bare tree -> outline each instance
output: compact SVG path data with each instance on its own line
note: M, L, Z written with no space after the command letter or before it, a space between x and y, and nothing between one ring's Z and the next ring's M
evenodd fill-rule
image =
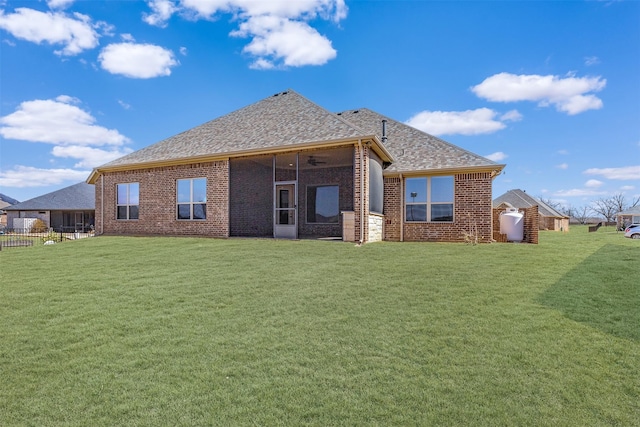
M576 208L571 208L572 210L572 216L581 224L586 224L589 217L589 215L592 209L587 205Z
M601 198L593 202L592 209L595 213L605 218L608 222L615 220L616 214L636 205L640 202L640 200L633 200L631 205L628 204L623 193L617 193L608 198Z
M572 216L572 208L569 206L565 206L561 203L550 199L546 199L541 197L536 198L541 202L561 213L568 216Z

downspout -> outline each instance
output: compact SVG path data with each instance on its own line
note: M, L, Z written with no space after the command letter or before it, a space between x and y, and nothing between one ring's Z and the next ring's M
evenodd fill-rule
M359 244L362 245L364 240L364 187L364 170L363 172L364 167L363 152L362 139L358 139L359 154L360 160L360 233Z
M102 235L104 232L104 175L105 174L101 175L101 224L101 230L100 234Z
M400 204L400 242L404 242L404 215L405 211L404 202L404 187L403 183L404 183L402 172L399 176L400 178L400 199L401 197Z

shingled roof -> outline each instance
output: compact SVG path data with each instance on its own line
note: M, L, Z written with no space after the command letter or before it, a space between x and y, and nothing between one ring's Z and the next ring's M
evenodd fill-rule
M490 168L499 171L505 166L496 163L486 158L468 151L415 128L389 118L368 109L361 109L357 110L349 110L338 114L343 118L369 134L374 134L382 141L382 120L386 120L386 141L383 141L384 145L394 158L394 162L385 172L400 172L431 171L441 169L479 168Z
M28 200L5 208L6 211L30 211L65 210L95 210L95 186L82 182L47 194L33 198Z
M357 138L364 135L361 131L334 114L313 103L297 93L290 90L272 96L147 147L103 165L107 168L114 166L142 163L150 163L216 155L230 155L272 148Z
M508 191L502 195L493 200L493 208L497 207L504 203L508 203L515 208L527 208L538 205L539 214L546 217L564 218L569 216L564 215L542 201L531 196L522 190L518 189L514 189Z
M175 162L197 161L218 156L230 157L286 148L319 146L334 142L368 139L373 141L377 149L383 152L392 164L384 173L480 168L499 172L504 166L468 151L414 128L386 117L367 109L351 110L340 113L331 113L292 90L288 90L272 96L127 155L94 169L87 182L93 182L101 171ZM387 140L382 139L382 119L387 120Z

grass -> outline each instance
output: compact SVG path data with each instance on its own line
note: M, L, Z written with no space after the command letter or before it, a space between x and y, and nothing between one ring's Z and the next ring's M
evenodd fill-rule
M571 233L542 232L539 245L511 244L476 245L423 243L377 243L360 247L338 242L231 239L101 237L54 245L5 249L0 254L0 425L136 426L179 425L622 425L640 425L640 245L607 228L588 234L586 227L573 227Z

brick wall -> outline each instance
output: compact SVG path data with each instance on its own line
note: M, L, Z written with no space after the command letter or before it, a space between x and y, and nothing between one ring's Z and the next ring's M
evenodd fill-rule
M471 173L454 174L454 222L404 223L403 234L404 241L442 241L451 242L464 241L464 233L472 231L477 234L479 242L490 242L492 238L492 183L491 174L487 172ZM396 241L401 240L400 226L403 214L401 180L397 177L385 177L385 240Z
M402 206L402 192L401 179L398 177L384 177L384 220L385 218L383 240L392 241L401 241L401 228L403 207Z
M353 177L354 187L354 205L353 209L355 216L355 237L356 243L360 241L361 235L365 243L367 241L369 230L368 231L369 197L369 179L368 175L369 149L366 145L362 145L362 149L358 146L355 147L354 154L354 173ZM365 214L364 221L361 220L363 210Z
M213 237L229 237L229 219L228 215L229 199L229 161L212 162L120 172L107 172L96 181L96 233L135 235L199 235ZM176 219L176 179L207 177L207 193L206 220L188 221ZM116 184L138 182L140 195L139 220L116 220ZM104 190L104 201L101 199ZM104 213L100 210L104 206Z

